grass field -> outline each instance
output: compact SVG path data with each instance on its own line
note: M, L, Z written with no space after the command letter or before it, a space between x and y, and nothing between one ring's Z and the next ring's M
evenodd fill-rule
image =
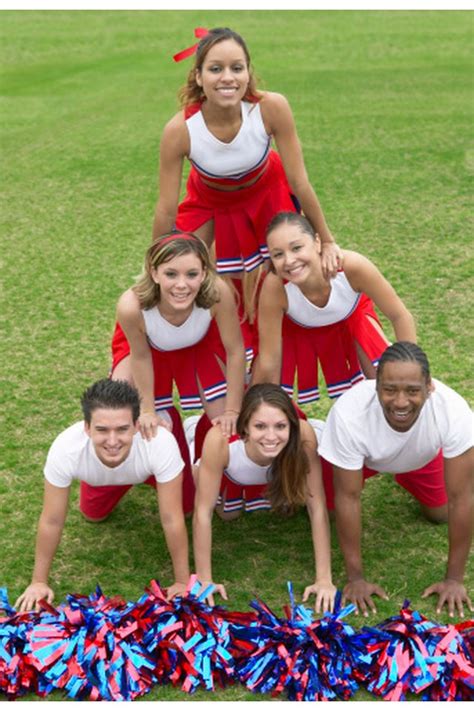
M309 172L332 230L342 246L363 252L381 268L416 317L420 343L429 355L434 375L474 402L473 378L472 177L474 171L472 66L472 14L466 12L172 11L63 12L1 12L2 272L2 457L0 483L0 586L6 586L13 602L29 581L33 564L35 530L42 499L42 468L50 443L60 431L80 418L79 397L85 386L108 373L110 341L117 298L139 271L150 236L156 194L157 152L162 127L177 109L176 94L185 77L190 63L173 64L172 54L192 43L195 26L229 25L246 37L262 87L284 93L292 105ZM99 581L105 593L136 599L153 576L169 584L171 570L158 520L155 498L147 486L132 490L105 524L90 525L79 516L75 487L63 540L50 577L58 602L69 592L90 593ZM447 527L429 525L420 518L416 503L388 477L370 481L364 493L364 551L367 577L387 588L391 601L379 603L375 622L396 613L404 599L433 618L435 599L421 600L422 589L443 576L447 549ZM230 524L215 520L214 577L227 585L231 608L245 610L255 593L278 611L286 601L286 581L292 579L298 592L313 578L309 525L304 511L285 521L271 514L252 514ZM344 584L343 562L333 535L334 582ZM238 686L213 696L217 700L255 699ZM182 692L161 688L145 698L183 700ZM324 418L330 401L326 398L307 411ZM474 572L471 564L466 580L474 596ZM204 700L210 697L201 692L192 698ZM369 698L361 691L356 700Z

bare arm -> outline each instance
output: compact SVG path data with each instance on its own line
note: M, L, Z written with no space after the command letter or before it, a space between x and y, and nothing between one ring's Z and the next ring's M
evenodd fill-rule
M391 322L397 340L404 340L416 343L416 329L414 320L412 315L390 284L371 261L356 252L344 251L344 271L352 287L357 291L365 293Z
M280 385L281 377L282 347L282 320L287 307L287 298L282 282L276 275L269 273L265 278L261 291L258 308L259 353L252 371L252 384L268 382Z
M234 298L229 287L223 280L219 279L220 301L214 306L214 314L219 331L226 353L226 370L227 392L225 400L225 410L224 417L219 417L224 433L229 436L235 433L235 424L240 411L244 388L245 368L245 351Z
M179 593L184 592L189 578L189 562L188 539L182 504L182 472L180 475L165 483L157 483L157 493L160 518L165 537L172 562L174 575L174 585L168 589L168 599Z
M377 611L370 595L375 594L387 599L385 591L378 586L368 582L364 579L361 549L361 495L363 483L363 477L362 470L348 470L333 466L334 476L336 522L339 542L344 558L348 582L343 591L343 604L346 599L356 604L357 608L361 608L365 617L367 613L367 606L372 612Z
M308 179L301 147L291 109L285 97L279 94L266 92L261 103L262 116L268 132L273 135L291 188L301 205L303 211L320 237L323 248L323 267L326 256L330 257L330 272L336 273L338 259L342 261L342 253L337 246L327 224L317 196Z
M315 562L315 582L304 590L303 601L307 600L311 593L315 593L315 608L318 613L333 609L335 596L337 591L332 582L331 567L331 544L329 520L326 504L322 477L320 460L317 454L317 443L315 434L308 422L300 420L300 430L304 448L309 462L307 508L310 517L312 538Z
M140 395L140 416L139 423L142 436L148 440L156 435L156 429L158 425L169 426L156 415L154 401L154 372L151 351L146 337L144 320L142 315L138 298L131 288L120 297L117 307L117 318L127 338L130 348L130 361L132 376Z
M437 614L446 602L451 617L457 609L460 615L464 616L463 603L472 611L473 607L463 583L466 564L472 541L474 523L474 449L471 448L459 456L444 460L445 484L448 497L448 525L449 549L445 581L430 586L423 592L423 598L434 593L438 593Z
M43 506L38 525L36 541L35 561L31 584L26 589L16 602L15 606L20 612L32 609L39 609L38 601L44 597L50 604L53 600L54 596L53 590L48 586L49 571L56 551L59 545L67 513L70 487L62 488L54 486L45 479Z
M193 544L196 573L200 582L205 586L212 582L212 566L211 561L212 539L212 518L220 487L223 472L228 463L229 453L228 443L219 426L214 426L206 435L200 464L198 470L195 502L193 520ZM219 591L226 600L227 595L223 586L217 586ZM210 600L213 605L212 595Z
M153 228L153 241L160 236L169 232L173 229L176 218L181 185L184 157L189 153L189 137L182 112L173 117L165 127L163 131L160 147L159 190L159 197L156 207Z

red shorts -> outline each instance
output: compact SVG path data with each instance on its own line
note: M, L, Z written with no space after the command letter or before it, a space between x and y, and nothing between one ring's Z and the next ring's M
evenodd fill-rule
M440 450L436 457L421 468L405 473L395 475L395 480L423 505L432 508L443 506L447 503L447 497L444 480L444 467L442 450ZM328 511L334 509L333 467L330 463L321 457L323 480ZM364 465L363 472L364 481L369 478L380 473Z
M296 375L298 387L298 402L303 404L318 400L320 396L318 384L318 362L323 372L329 397L335 398L364 378L360 365L356 347L358 343L375 366L388 344L375 327L371 319L380 325L371 300L365 294L361 294L358 305L350 316L346 319L330 325L313 328L307 328L296 323L284 315L282 326L282 358L281 381L282 387L291 397Z
M217 272L222 273L232 273L253 270L269 258L266 242L266 229L272 218L280 211L296 211L295 203L291 195L291 191L279 154L271 150L267 167L261 176L253 185L232 191L225 191L210 187L205 184L196 170L192 167L187 183L186 196L179 206L176 221L177 229L193 232L207 222L214 220L214 231Z
M132 485L104 486L92 486L84 482L80 482L80 501L79 505L80 511L90 519L101 519L108 516ZM183 473L183 510L185 514L193 512L195 489L192 475L189 451L182 424L181 418L176 408L172 407L167 409L172 421L172 432L177 441L184 464ZM144 483L156 487L156 480L154 476L150 476Z

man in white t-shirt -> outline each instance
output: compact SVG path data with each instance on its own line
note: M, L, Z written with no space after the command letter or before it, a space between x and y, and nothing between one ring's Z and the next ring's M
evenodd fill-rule
M131 485L144 482L149 483L156 487L161 522L172 561L175 581L168 591L169 598L184 590L189 577L188 558L188 541L182 505L182 478L183 462L176 440L167 429L159 426L156 436L149 441L142 438L137 425L140 409L138 391L125 381L104 379L95 383L84 392L81 402L84 418L61 433L55 440L50 448L44 470L45 482L43 508L38 524L34 570L31 583L14 604L20 612L38 607L38 601L43 598L52 603L54 594L48 583L50 568L61 537L66 518L70 488L73 480L78 479L81 483L80 510L88 521L102 521L107 517Z
M364 580L361 550L361 514L360 497L365 477L381 472L396 474L396 480L418 499L427 518L433 521L448 521L449 551L445 579L426 588L423 595L438 594L437 614L446 602L451 617L456 609L463 617L463 603L473 610L463 582L473 532L474 494L473 416L467 402L455 391L430 377L429 365L425 353L413 343L398 342L387 348L380 360L376 379L361 382L342 395L330 411L318 448L321 457L333 465L334 479L336 522L340 544L343 552L348 580L343 592L344 598L353 602L367 615L367 608L375 611L372 594L388 598L383 588Z

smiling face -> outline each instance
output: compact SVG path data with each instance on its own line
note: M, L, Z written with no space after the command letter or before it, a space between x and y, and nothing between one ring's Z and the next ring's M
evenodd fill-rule
M160 304L167 306L174 310L184 311L192 306L198 294L205 277L206 273L200 258L195 253L187 253L173 258L151 269L151 275L154 282L160 286Z
M415 423L421 411L433 388L431 381L426 379L419 363L412 361L389 361L384 363L382 372L377 373L377 393L387 423L395 430L399 432L408 431Z
M133 421L132 410L127 407L118 409L106 408L98 408L92 411L90 423L85 422L84 426L86 434L90 437L96 454L100 461L105 465L111 468L119 466L129 455L132 445L134 436L137 431L137 426Z
M320 242L318 237L314 238L302 230L298 225L287 223L282 223L267 235L267 244L275 273L282 279L298 284L303 283L307 277L320 267Z
M222 107L228 107L238 104L243 98L246 92L249 81L249 72L244 50L236 41L229 39L217 43L211 47L206 56L200 69L196 70L196 82L202 89L208 101Z
M288 419L284 412L278 408L263 402L255 409L248 422L246 429L246 438L245 442L247 455L256 463L263 466L270 463L284 448L288 443L290 435L290 424Z

